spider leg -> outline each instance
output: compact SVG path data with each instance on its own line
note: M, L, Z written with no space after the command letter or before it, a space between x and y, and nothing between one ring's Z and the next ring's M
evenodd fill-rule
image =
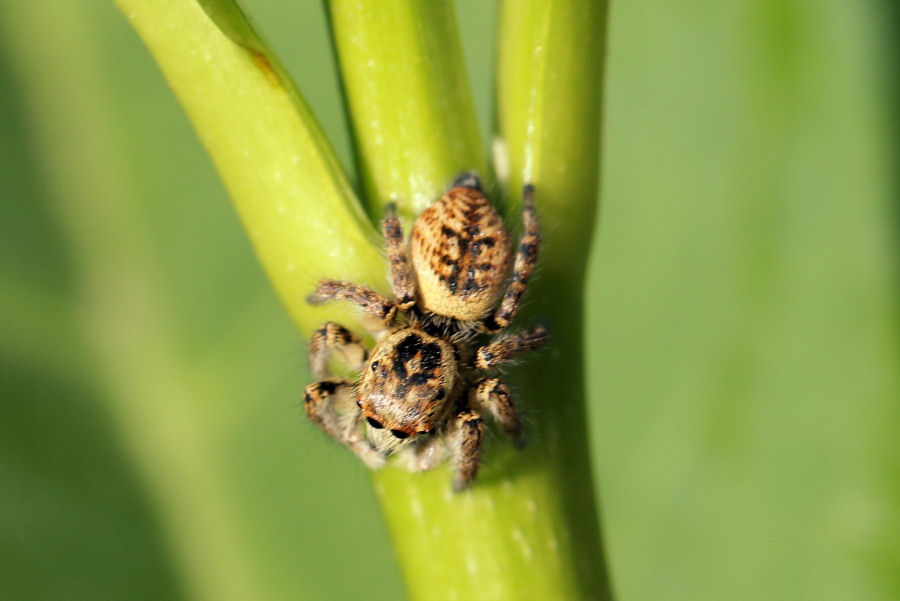
M548 339L547 329L545 325L540 324L532 329L515 336L502 339L482 347L478 348L474 361L475 368L484 370L493 368L520 353L538 349L544 346Z
M330 355L334 353L341 357L350 370L359 371L363 366L368 356L368 352L358 336L349 330L334 322L326 322L312 336L309 347L309 360L313 378L324 379L329 376L327 365Z
M537 259L541 236L533 200L534 188L530 183L523 188L523 219L524 229L520 239L515 261L512 278L499 307L494 313L486 318L483 324L484 329L489 332L495 332L508 326L514 318L526 289L529 278Z
M444 438L441 434L430 436L431 439L416 446L411 448L412 458L412 471L427 471L435 468L446 458L448 451Z
M318 284L315 292L307 298L308 302L314 305L323 303L329 300L345 300L357 305L366 315L374 319L384 327L390 326L396 314L397 308L394 302L365 286L337 280L323 279Z
M484 426L480 415L475 409L466 409L457 414L455 422L455 438L453 442L453 450L455 469L453 484L454 490L460 491L468 487L476 477L480 463L480 452L484 435Z
M459 174L453 182L450 188L463 187L474 189L479 191L483 191L481 180L476 171L467 171Z
M521 448L524 444L524 434L522 424L508 387L498 378L485 378L475 382L470 390L470 402L473 406L478 407L490 413L495 421L499 423L516 447Z
M390 264L392 290L398 309L405 310L415 305L415 298L414 287L407 258L403 230L394 204L390 204L387 208L386 214L381 223L382 231L385 241Z
M350 448L369 468L376 469L382 467L386 458L372 446L365 438L362 427L361 412L354 399L354 387L349 381L342 379L330 379L312 383L306 387L304 397L304 409L310 420L322 429L328 436Z

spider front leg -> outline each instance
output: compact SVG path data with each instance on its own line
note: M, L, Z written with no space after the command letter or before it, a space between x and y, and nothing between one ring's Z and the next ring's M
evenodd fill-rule
M467 171L459 174L452 184L450 188L465 187L480 191L484 191L481 180L476 171Z
M483 323L484 329L489 332L495 332L505 328L512 322L527 288L527 284L536 261L540 244L541 236L534 205L534 187L529 183L523 190L523 219L524 229L520 239L515 261L511 282L505 293L500 305L494 313L486 318Z
M387 206L386 214L381 225L390 264L390 270L392 290L397 306L401 310L407 310L415 304L414 286L407 257L402 226L396 212L396 205L391 204Z
M338 280L323 279L318 283L316 291L307 298L308 302L312 304L321 304L329 300L343 300L348 301L356 305L364 312L365 316L372 318L383 328L388 328L392 323L397 311L397 307L394 302L366 286Z
M355 387L348 381L343 379L329 379L310 384L305 388L304 401L304 408L308 417L330 437L348 447L370 468L377 469L385 465L385 457L371 446L364 436L360 410L356 403L354 396Z
M548 339L548 333L545 325L541 324L532 329L516 336L505 338L479 348L476 353L474 364L477 369L487 370L498 366L520 353L538 349L544 346Z
M332 322L326 322L312 336L309 347L309 360L312 373L315 378L324 379L329 376L327 365L328 360L332 353L336 354L342 358L348 368L353 371L358 371L363 367L369 353L358 336L339 324Z
M514 445L518 448L524 447L524 432L519 414L515 407L511 394L507 386L498 378L484 378L475 382L470 390L469 404L488 412L512 440Z
M480 463L480 452L484 435L484 426L480 414L475 409L468 409L457 414L455 421L455 429L453 445L455 472L453 483L453 490L460 491L468 487L476 477Z

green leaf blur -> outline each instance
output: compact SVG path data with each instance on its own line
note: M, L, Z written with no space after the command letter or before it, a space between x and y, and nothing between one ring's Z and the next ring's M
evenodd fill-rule
M594 459L613 580L621 601L748 599L885 600L899 596L898 390L895 179L897 122L887 94L891 36L877 7L864 3L692 2L611 3L601 222L589 270L587 349ZM0 599L402 599L400 575L365 470L304 422L298 394L308 377L303 342L265 280L210 162L146 50L110 2L31 3L0 1L0 250ZM353 164L323 10L317 2L243 0L242 5L293 76L347 168ZM488 133L495 14L481 3L459 2L459 23L480 125ZM131 459L143 432L125 428L122 413L139 407L147 427L187 432L145 459L152 479L177 462L183 480L165 492L184 509L171 513ZM154 335L133 342L132 327ZM214 496L216 506L195 505Z

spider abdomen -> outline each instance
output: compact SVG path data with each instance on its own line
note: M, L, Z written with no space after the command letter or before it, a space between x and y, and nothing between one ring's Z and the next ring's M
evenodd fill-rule
M414 224L410 242L410 255L419 295L419 306L426 311L464 321L480 319L489 312L505 289L511 257L509 235L501 217L480 191L473 188L458 187L450 190L421 214Z

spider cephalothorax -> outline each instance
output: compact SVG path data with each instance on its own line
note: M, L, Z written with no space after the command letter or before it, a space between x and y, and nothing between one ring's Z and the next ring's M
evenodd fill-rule
M476 477L484 429L480 412L488 411L517 445L524 441L521 421L505 383L487 373L520 352L543 347L548 334L542 325L521 334L480 344L480 340L507 327L513 319L537 257L540 235L533 204L533 188L526 185L523 196L523 231L510 277L511 250L509 236L499 215L488 202L476 177L467 174L416 219L407 249L397 212L390 206L382 224L389 257L393 300L363 286L335 280L322 280L309 300L314 304L336 299L353 302L365 313L377 342L370 356L359 337L337 323L327 322L313 336L309 346L312 373L321 380L306 387L304 404L308 416L330 436L350 447L369 467L381 467L389 454L408 449L411 469L422 470L434 467L449 454L457 467L453 486L458 490L467 487ZM332 352L342 357L349 368L360 372L358 382L329 377L327 363Z

